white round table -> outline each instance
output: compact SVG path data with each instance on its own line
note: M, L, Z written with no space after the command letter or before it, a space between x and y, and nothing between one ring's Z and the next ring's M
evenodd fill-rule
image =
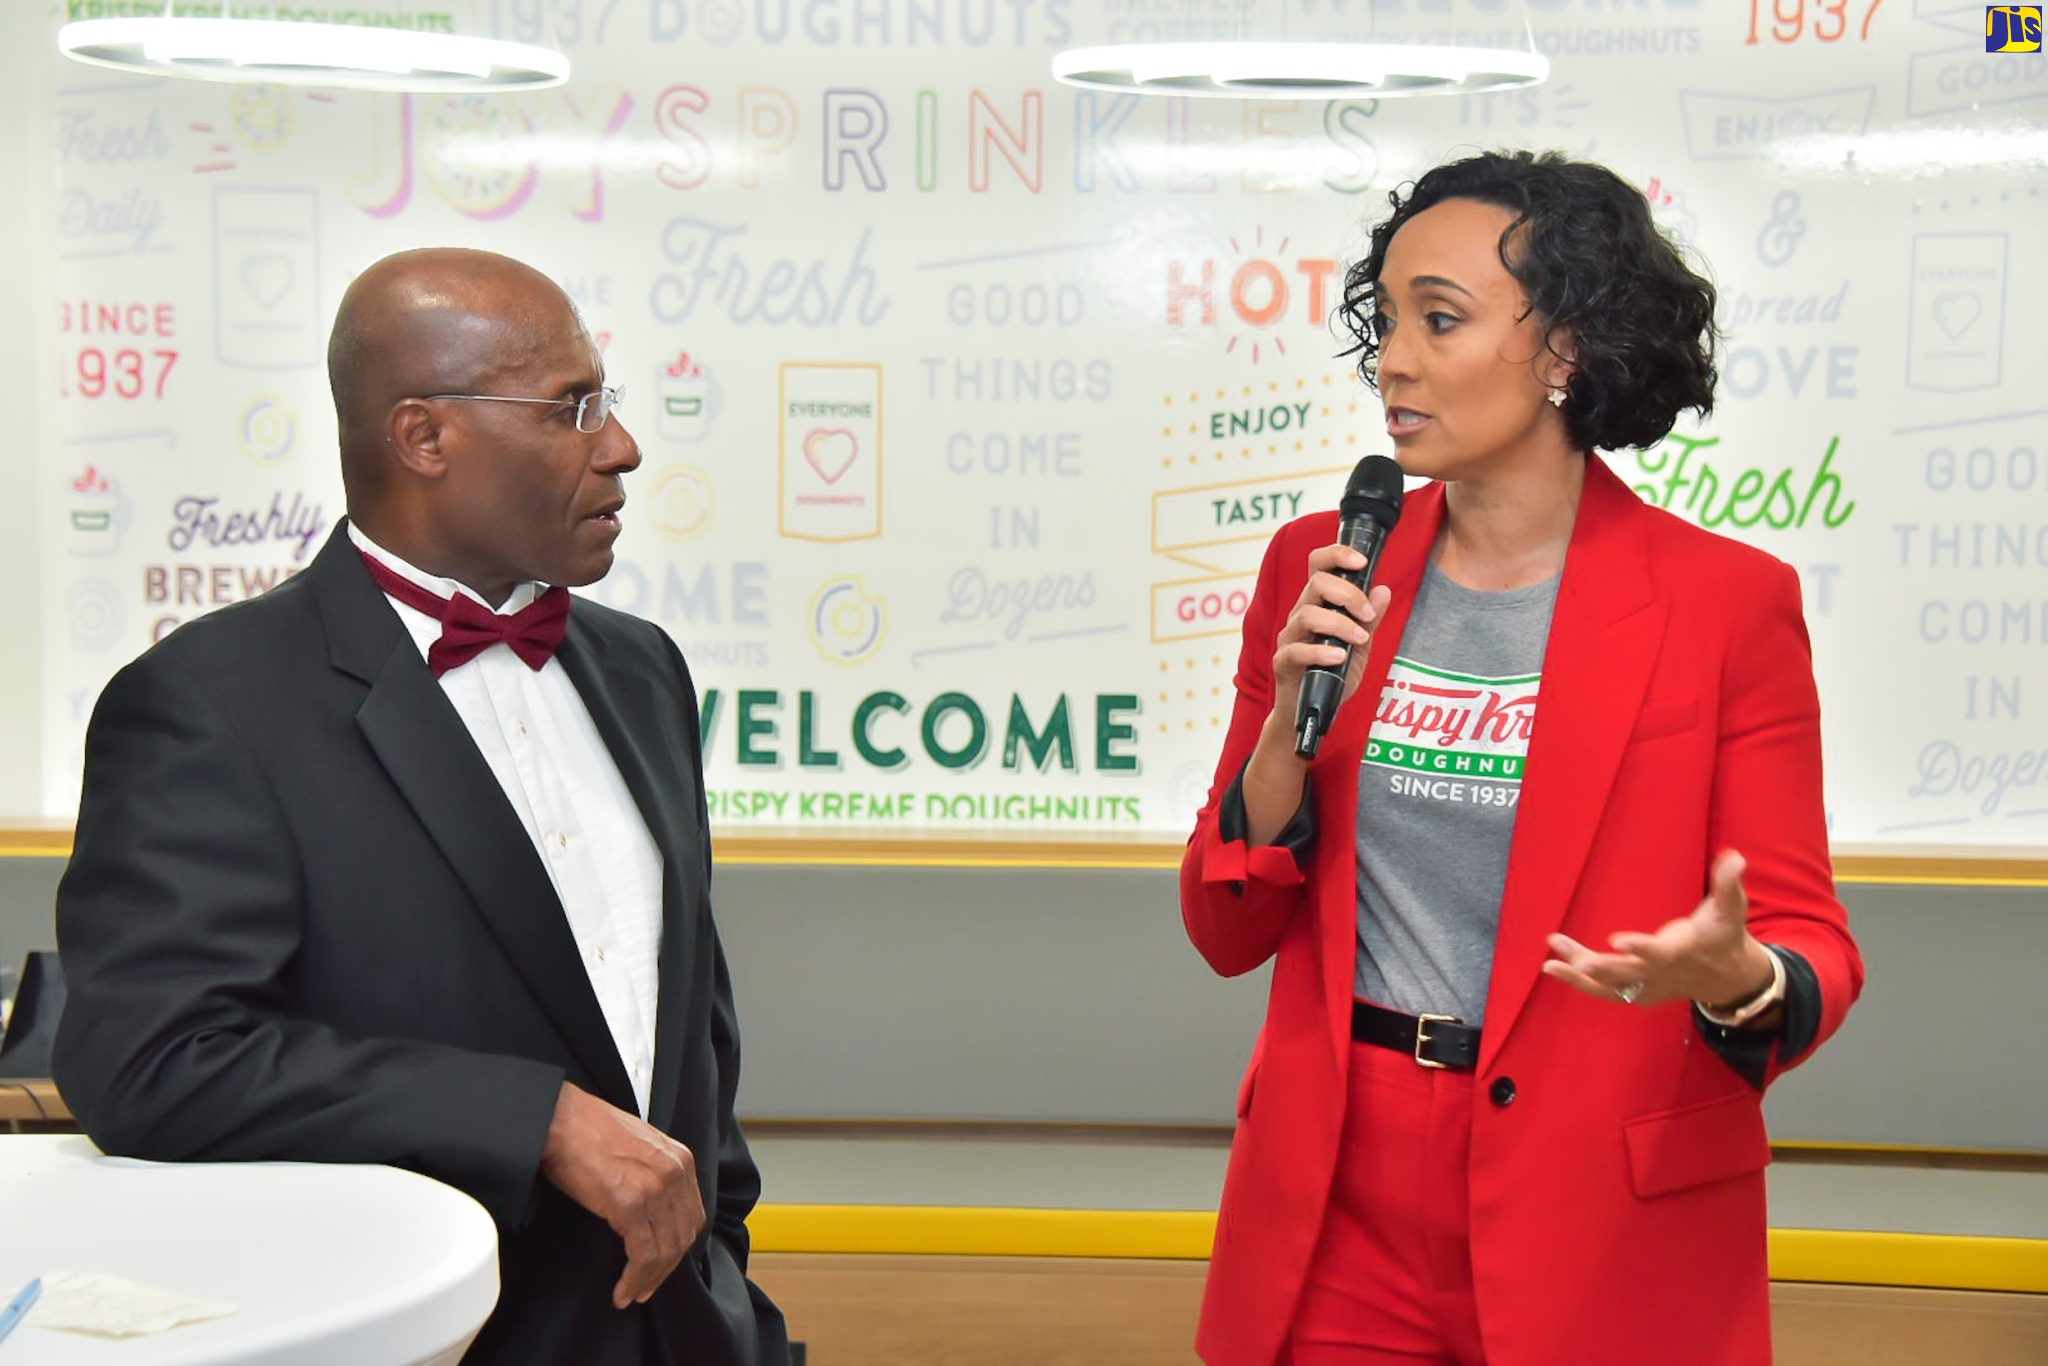
M111 1340L39 1328L32 1313L0 1345L3 1366L169 1366L173 1363L276 1363L294 1366L348 1366L457 1361L495 1305L498 1292L495 1228L488 1214L467 1195L424 1177L388 1167L285 1163L157 1164L105 1157L82 1135L0 1135L0 1306L31 1278L55 1270L106 1273L191 1298L234 1303L237 1314L144 1336Z

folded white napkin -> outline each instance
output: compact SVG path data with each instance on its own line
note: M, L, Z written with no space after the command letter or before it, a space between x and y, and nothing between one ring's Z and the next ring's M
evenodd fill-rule
M101 1273L54 1271L43 1275L41 1295L25 1321L31 1326L116 1338L127 1338L230 1315L239 1309L233 1304L195 1299Z

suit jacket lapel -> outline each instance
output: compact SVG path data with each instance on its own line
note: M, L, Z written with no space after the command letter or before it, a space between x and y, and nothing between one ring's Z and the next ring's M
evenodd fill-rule
M1479 1066L1483 1070L1498 1055L1549 955L1546 938L1561 925L1588 855L1660 649L1668 608L1653 592L1640 503L1596 455L1590 462L1547 644L1538 705L1508 866Z
M621 662L587 612L572 612L568 635L558 657L578 691L663 857L663 896L654 1074L649 1106L649 1122L665 1129L672 1119L690 1010L696 922L708 870L706 834L698 820L694 775L678 762L654 760L651 755L687 755L686 722L673 703L673 691Z
M1329 749L1352 751L1354 763L1364 750L1378 698L1383 689L1444 517L1444 485L1432 482L1405 498L1403 514L1383 551L1372 582L1390 587L1388 614L1375 630L1359 691L1339 711L1329 735Z
M1318 828L1326 833L1317 841L1318 883L1330 889L1319 899L1325 997L1330 1009L1329 1026L1340 1060L1347 1055L1351 1033L1351 1003L1355 994L1358 922L1355 898L1359 768L1377 706L1444 516L1444 485L1433 482L1405 496L1402 516L1384 549L1372 582L1390 587L1389 611L1374 631L1360 688L1340 709L1312 771L1318 792Z
M604 1100L635 1109L632 1089L546 869L485 760L396 616L365 570L344 529L338 528L306 574L327 628L331 663L370 686L355 718L372 750L467 890L490 930Z

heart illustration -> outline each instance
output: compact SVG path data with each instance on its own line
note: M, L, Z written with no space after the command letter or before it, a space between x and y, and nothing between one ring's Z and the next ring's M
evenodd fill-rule
M246 292L265 311L275 308L292 286L296 269L287 257L274 253L257 253L243 258L240 268L241 282Z
M853 432L844 428L814 428L806 434L803 443L803 458L827 484L836 484L850 467L859 454L859 444Z
M1983 305L1981 297L1974 292L1946 291L1936 295L1932 305L1935 322L1951 341L1959 340L1976 322L1982 313Z

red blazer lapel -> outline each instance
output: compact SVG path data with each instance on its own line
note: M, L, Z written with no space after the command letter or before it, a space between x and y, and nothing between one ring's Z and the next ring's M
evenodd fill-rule
M1654 595L1641 501L1596 456L1590 458L1546 649L1538 710L1508 866L1479 1067L1484 1071L1498 1055L1549 955L1545 938L1560 927L1576 888L1661 646L1669 607Z
M1389 612L1374 631L1360 688L1340 709L1314 767L1320 837L1317 843L1320 931L1325 1000L1329 1010L1329 1025L1340 1060L1348 1054L1357 960L1356 860L1359 767L1374 715L1444 517L1444 485L1434 482L1406 494L1401 518L1384 549L1373 582L1390 587Z
M1386 543L1372 583L1390 587L1391 597L1387 615L1374 632L1362 681L1356 695L1340 709L1323 750L1332 765L1338 752L1349 752L1354 769L1368 737L1376 700L1383 688L1444 517L1444 485L1431 482L1404 498L1403 515ZM1355 774L1352 799L1355 809ZM1326 766L1319 760L1318 773Z

